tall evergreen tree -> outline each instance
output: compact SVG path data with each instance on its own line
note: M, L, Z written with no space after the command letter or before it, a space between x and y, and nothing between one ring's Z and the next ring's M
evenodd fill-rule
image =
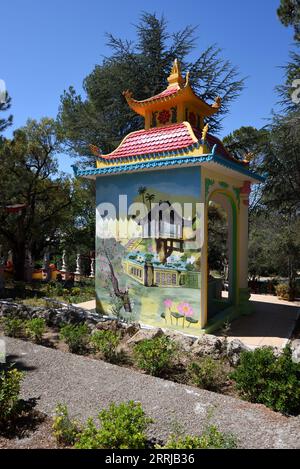
M280 0L280 5L277 11L278 16L281 22L286 26L293 26L295 35L294 34L295 40L300 41L300 0Z
M219 95L222 99L221 111L210 119L210 131L220 131L222 119L228 111L231 103L240 93L243 88L243 80L239 78L236 68L227 60L222 58L221 51L217 46L213 45L202 51L195 61L191 62L188 55L198 46L195 27L189 26L180 31L173 33L169 32L165 18L158 18L155 14L143 13L136 28L137 38L135 42L124 40L108 34L108 43L112 52L111 56L104 59L84 80L83 87L87 98L80 97L72 86L61 97L59 120L66 145L72 155L91 156L89 144L97 145L105 153L113 150L125 134L143 128L143 119L129 108L122 94L123 90L130 89L137 99L144 99L165 89L172 62L176 58L180 61L183 71L190 70L190 79L200 96L209 102Z
M6 91L0 89L0 112L5 112L9 110L11 106L11 99L8 95ZM0 137L1 139L1 134L6 128L12 124L13 119L12 115L10 115L6 118L0 118Z

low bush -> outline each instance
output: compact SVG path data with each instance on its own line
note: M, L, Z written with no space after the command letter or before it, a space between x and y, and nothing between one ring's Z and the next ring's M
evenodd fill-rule
M82 291L81 288L77 287L73 287L71 290L71 295L75 296L79 296L80 295Z
M168 337L163 336L152 339L146 339L137 344L134 349L134 355L137 366L153 376L161 376L163 372L171 368L178 349L177 344Z
M147 441L145 431L151 420L145 414L140 404L130 401L127 403L122 403L119 405L112 403L107 410L105 409L99 413L98 418L101 428L97 428L92 418L88 419L86 426L78 436L75 448L80 449L141 449L145 448Z
M23 373L15 369L11 369L4 371L0 372L0 426L5 425L17 415L19 408L19 398L21 382L23 378Z
M86 352L89 339L89 327L85 324L80 325L66 325L61 328L60 333L60 337L67 343L70 352L75 353L82 354Z
M73 446L76 440L76 437L80 430L80 424L75 420L70 418L68 412L67 406L62 404L58 404L55 410L55 415L53 418L53 423L52 427L54 436L58 444L62 446Z
M191 363L188 368L188 372L190 376L193 383L197 386L201 388L206 389L211 391L220 392L226 383L228 376L225 366L224 362L221 360L215 360L208 356L200 359L196 362Z
M218 430L216 426L212 425L203 432L201 436L179 435L171 434L164 446L156 446L157 449L232 449L237 447L236 438L231 434L222 433Z
M284 284L279 284L275 287L276 295L281 299L285 300L289 300L290 298L290 288L288 284L286 284L282 283Z
M99 330L92 334L90 342L92 346L96 351L101 353L104 359L110 362L116 362L118 357L116 350L119 344L121 339L120 334L114 331L106 330Z
M25 330L28 337L33 340L37 343L41 343L42 341L43 335L45 331L46 325L46 321L42 318L32 318L34 319L27 320L25 323Z
M4 317L1 322L2 322L4 333L6 336L13 337L20 337L23 335L24 331L24 321L21 319L9 317Z
M291 349L288 345L284 350L282 355L276 357L271 347L257 348L256 350L242 353L240 363L236 370L231 374L231 378L235 381L236 387L242 397L251 402L264 404L271 409L287 414L296 415L300 413L300 364L292 362L292 353Z

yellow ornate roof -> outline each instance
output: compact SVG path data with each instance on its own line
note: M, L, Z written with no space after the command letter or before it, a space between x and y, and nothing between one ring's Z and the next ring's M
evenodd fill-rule
M147 113L161 109L164 104L171 106L187 104L195 107L200 112L203 117L211 116L218 111L221 105L221 98L217 97L212 105L208 104L199 97L194 91L190 85L189 80L189 72L184 79L183 79L178 61L175 58L168 80L169 85L165 90L158 94L143 100L137 100L133 98L132 93L128 90L123 92L129 107L145 118Z

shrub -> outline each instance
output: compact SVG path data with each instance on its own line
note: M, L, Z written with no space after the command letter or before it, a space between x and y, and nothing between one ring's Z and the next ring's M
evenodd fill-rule
M116 332L108 330L97 330L91 337L91 343L95 350L103 355L104 359L110 362L115 362L117 359L117 354L116 349L120 342L120 335Z
M224 386L227 380L228 376L225 367L224 362L220 360L219 361L215 360L208 356L202 358L197 362L193 362L189 365L188 370L192 380L195 385L201 388L206 389L212 391L220 391Z
M264 404L274 410L288 414L298 414L300 411L300 364L293 362L291 347L287 346L279 357L275 356L273 350L269 347L259 348L250 352L242 352L240 364L230 376L236 381L236 387L242 397L252 402Z
M23 373L15 369L11 369L7 371L2 371L0 374L0 424L2 425L8 423L16 415L18 411L19 397L21 382L23 378Z
M58 404L55 410L55 415L53 418L53 423L52 427L54 436L58 444L64 446L69 446L74 444L76 439L76 435L80 432L80 426L78 422L70 418L68 412L67 406L62 404Z
M122 403L118 405L111 403L108 410L104 409L99 413L98 418L101 428L97 428L92 418L88 419L86 426L78 436L75 448L82 449L141 449L145 448L147 440L145 432L147 425L153 421L145 415L140 403L130 401L127 403Z
M80 325L66 325L61 328L60 333L60 337L67 343L70 352L75 353L82 354L86 351L89 338L89 327L85 324Z
M34 319L27 320L25 324L25 330L27 335L33 340L37 343L41 343L43 335L45 331L45 328L46 324L45 319L41 318L32 318Z
M204 431L200 437L187 435L187 436L179 436L175 434L171 434L165 445L161 447L159 446L155 447L158 449L225 449L232 449L237 447L235 436L234 435L221 433L216 426L212 425Z
M159 376L166 370L171 367L172 363L177 351L177 344L168 337L163 336L161 337L157 337L153 339L147 339L142 341L135 346L134 350L134 354L138 367L145 370L148 373L154 376Z
M79 296L81 293L81 289L78 287L73 287L71 290L71 294L75 296Z
M16 318L8 317L4 317L3 319L2 317L2 321L4 332L4 334L10 337L21 337L24 331L24 324L23 320Z
M281 283L275 287L276 295L283 300L289 300L290 298L290 288L287 283Z

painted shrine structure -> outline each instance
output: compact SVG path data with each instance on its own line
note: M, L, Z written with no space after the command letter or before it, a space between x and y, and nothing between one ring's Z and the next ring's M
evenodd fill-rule
M129 133L111 154L103 154L96 146L90 146L96 158L96 168L81 170L74 167L75 176L96 180L96 282L97 310L103 314L113 315L115 310L110 307L117 304L118 311L148 325L165 326L180 330L187 328L190 333L210 332L220 326L224 321L250 312L248 282L248 207L251 184L258 184L264 179L249 169L249 162L238 160L229 153L219 139L210 134L206 119L218 112L222 104L218 96L212 104L205 103L193 89L189 80L189 73L184 79L175 59L165 91L141 101L135 99L130 91L125 91L124 96L130 108L144 118L144 129ZM227 293L223 294L224 282L211 274L208 263L208 211L211 204L218 206L226 215L228 228L226 257L228 262ZM120 196L125 196L125 202L120 200Z

